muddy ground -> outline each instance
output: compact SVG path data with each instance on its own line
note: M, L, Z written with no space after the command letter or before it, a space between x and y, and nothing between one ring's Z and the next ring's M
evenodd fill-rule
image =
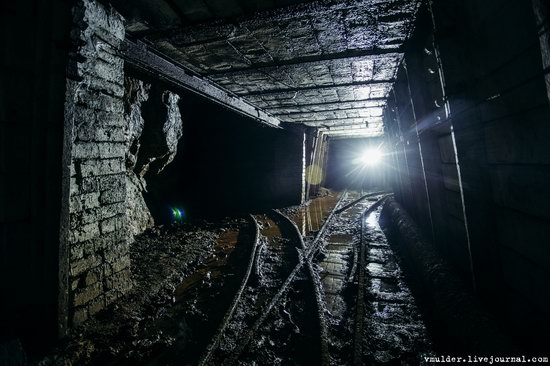
M182 303L178 297L199 284L207 286L213 281L213 273L204 269L218 262L225 260L234 246L235 235L249 224L245 218L229 218L215 222L202 221L197 223L187 223L156 227L137 237L131 248L132 272L135 286L128 296L99 313L96 317L80 327L73 329L65 341L48 357L41 361L39 365L126 364L134 364L142 362L172 345L177 338L185 337L187 327L185 318L174 321L175 325L166 329L160 324L172 322L176 305ZM185 308L178 310L201 317L201 311L192 303Z
M380 208L361 225L362 213L380 197L365 200L335 217L318 242L314 241L318 231L337 204L342 207L360 197L358 192L343 195L325 190L319 197L303 205L284 208L279 211L291 221L272 211L211 222L181 223L155 228L136 238L131 250L132 268L135 284L132 292L121 301L98 314L96 318L73 330L69 336L41 365L218 365L233 361L243 365L271 365L352 364L357 360L370 365L413 365L431 346L428 335L399 265L378 222ZM300 269L270 311L265 311L295 267ZM310 248L317 248L310 264L299 265ZM358 316L368 320L358 329ZM357 301L359 295L363 300L360 308ZM360 248L364 248L363 263Z

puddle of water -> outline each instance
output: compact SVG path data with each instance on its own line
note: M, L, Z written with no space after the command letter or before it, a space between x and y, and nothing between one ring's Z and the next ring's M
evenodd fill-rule
M206 274L207 270L206 268L201 268L188 277L177 287L175 291L175 295L177 299L181 298L185 292L195 287L200 283L201 283Z
M214 247L213 255L193 273L187 277L176 287L175 296L177 300L181 299L184 295L187 292L203 282L208 275L212 279L219 277L222 273L218 270L213 270L213 268L222 267L226 265L228 256L233 250L238 241L239 231L237 230L230 230L222 233L218 238Z
M230 305L234 295L240 284L247 266L241 264L246 263L250 256L250 249L253 239L252 234L248 228L239 230L235 228L226 230L220 233L213 248L212 254L196 271L182 281L176 288L175 294L176 302L168 311L168 315L164 316L156 321L157 329L162 329L165 334L169 334L176 339L170 346L160 348L152 353L148 358L147 365L172 365L181 364L181 359L186 358L186 364L197 364L199 359Z
M260 231L261 235L262 235L267 238L275 238L282 237L282 232L281 234L280 228L275 222L268 218L264 216L260 216L259 218L259 222L261 226L261 230Z
M376 248L369 248L368 251L368 257L369 261L374 261L380 263L386 263L393 258L390 250L386 249Z
M384 264L374 262L370 262L366 267L369 275L373 277L383 277L387 278L392 277L396 275L395 273L397 269L397 265L395 263L391 262Z
M378 226L378 215L375 213L371 213L370 216L369 214L365 220L365 223L368 227L373 228L379 227Z
M329 243L337 244L338 243L348 244L352 242L354 237L350 234L331 234L327 239Z
M296 224L304 236L318 231L332 210L336 205L340 197L341 193L331 193L329 195L312 199L307 206L300 207L297 213L291 218Z
M377 292L394 293L396 293L400 291L397 280L393 278L381 278L383 279L373 278L371 283L372 289Z
M355 206L355 207L347 209L346 212L347 215L351 218L355 218L356 216L364 211L364 204L360 203Z
M352 248L350 248L350 245L346 245L337 243L333 244L327 244L326 247L327 251L330 252L348 252L352 250Z
M350 234L333 234L329 236L325 239L327 251L331 251L346 252L352 250L353 240L353 236Z

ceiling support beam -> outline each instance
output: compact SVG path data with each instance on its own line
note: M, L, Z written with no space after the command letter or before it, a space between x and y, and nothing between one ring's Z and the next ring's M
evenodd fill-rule
M349 50L342 52L327 54L303 56L287 60L281 60L255 63L248 67L233 68L226 70L212 71L204 74L208 76L228 76L237 75L243 73L259 71L265 71L265 69L270 69L288 66L306 66L309 64L322 63L326 63L326 61L337 60L353 61L358 58L366 59L365 58L374 60L379 59L396 58L400 58L404 55L400 49L376 49L356 50Z
M289 116L296 115L313 114L330 112L347 111L361 111L369 109L382 108L381 106L366 106L364 107L357 107L329 109L324 109L304 111L283 112L279 113L275 112L270 112L275 116Z
M383 131L371 131L367 129L361 130L357 129L355 130L349 130L329 131L325 130L320 132L322 133L329 136L344 136L348 137L349 136L372 137L379 137L384 135Z
M323 133L329 138L335 140L350 139L369 138L378 138L384 136L382 135L377 135L361 134L341 135L331 134Z
M332 89L341 87L370 86L375 86L389 84L393 84L395 79L388 79L389 80L355 82L347 83L336 84L326 85L318 85L301 87L281 88L266 90L244 93L239 93L238 96L250 96L265 95L283 93L288 93L304 91L315 90L321 90Z
M365 103L375 103L374 107L381 107L385 106L388 97L383 97L379 98L374 98L351 100L347 101L329 102L309 103L286 105L280 105L269 107L262 108L271 113L275 114L279 110L295 109L305 107L332 106L338 106L344 104L349 104L351 105Z
M370 131L378 131L378 130L382 131L383 129L383 125L381 124L371 125L367 127L363 124L348 124L344 125L318 125L314 126L310 125L305 126L317 128L321 130L331 131L348 130L363 129L367 129Z
M376 132L377 131L381 131L383 130L383 126L382 124L374 126L365 127L365 125L357 124L349 124L347 125L338 125L328 126L324 125L322 126L318 126L319 130L324 131L339 131L346 130L350 131L359 130L367 130Z
M194 74L154 52L143 42L136 42L126 39L122 45L120 52L125 61L138 69L154 75L168 82L202 96L227 108L266 124L278 128L280 123L279 119L254 106L240 97L233 95L220 88L211 82Z
M315 120L303 120L292 122L286 121L284 122L291 123L297 123L311 125L316 125L329 124L333 125L338 124L350 124L361 124L365 125L367 123L373 124L378 123L382 123L382 117L347 117L345 118L335 118Z

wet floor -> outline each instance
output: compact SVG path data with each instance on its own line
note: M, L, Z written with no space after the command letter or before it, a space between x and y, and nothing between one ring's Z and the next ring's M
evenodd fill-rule
M257 278L259 286L279 286L298 261L297 249L300 249L299 243L290 241L289 236L288 229L281 226L271 213L270 215L255 215L260 229L260 243L257 255L257 261L255 264L255 274L259 277Z
M198 363L202 354L222 320L240 283L244 270L242 263L246 262L253 243L251 223L245 226L224 229L217 238L211 254L197 269L194 273L184 279L175 289L175 304L168 311L166 316L156 322L156 327L174 336L174 342L168 347L160 348L140 362L147 365L193 365Z
M296 224L303 236L308 236L318 231L321 227L330 213L336 205L341 196L342 193L338 192L329 191L327 195L314 198L304 205L299 207L289 216Z
M184 281L177 286L175 292L176 300L181 300L189 291L206 282L216 281L222 274L223 269L227 264L228 259L237 244L240 232L240 229L230 229L223 232L216 240L212 255L191 275L184 279Z
M363 218L363 213L382 196L376 196L359 202L335 217L322 237L323 246L322 253L315 258L322 286L326 317L328 321L330 364L407 365L415 365L421 363L421 356L429 351L431 347L426 330L412 296L405 282L397 259L394 255L384 233L378 224L380 208ZM359 192L350 192L340 204L340 208L362 196Z
M432 347L427 330L415 301L407 284L398 259L392 250L384 233L379 225L380 207L364 219L363 240L366 251L366 283L365 296L369 299L366 303L364 317L369 320L365 323L363 338L364 357L366 363L384 365L390 363L409 365L415 365L422 364L423 356L431 352Z
M242 219L236 224L216 229L213 245L197 266L172 287L171 301L155 308L152 315L136 322L127 341L114 352L111 347L91 364L199 365L238 364L248 365L327 364L347 364L360 363L372 365L399 364L417 364L422 353L429 352L430 346L426 330L398 263L378 222L380 208L362 220L363 212L382 196L366 199L332 217L319 241L315 244L314 237L335 208L343 207L361 197L359 192L331 193L317 198L307 204L282 210L297 226L292 225L275 212L258 213L251 219ZM161 273L163 269L154 262L148 262L152 273ZM254 238L257 223L258 241ZM174 257L182 254L169 251Z
M321 275L327 309L334 317L343 317L346 309L346 302L344 298L344 292L349 282L353 280L354 265L356 261L358 241L357 235L352 232L349 232L349 228L345 226L340 226L336 224L334 228L324 237L325 246L323 259L319 263L321 270ZM344 220L349 220L360 216L362 211L367 207L368 202L362 202L354 207L349 209L344 216ZM356 198L355 194L350 193L350 198Z

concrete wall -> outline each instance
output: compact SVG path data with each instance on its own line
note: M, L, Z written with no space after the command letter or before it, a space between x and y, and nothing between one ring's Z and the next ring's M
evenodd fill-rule
M6 339L20 338L26 347L39 351L45 349L56 339L57 325L59 216L61 201L61 162L63 139L63 110L70 21L70 7L65 1L46 0L38 2L5 2L0 7L0 42L3 48L0 57L0 343Z
M394 149L393 164L397 171L392 180L396 196L415 218L427 234L461 273L464 281L516 330L537 329L548 326L549 312L550 248L547 244L550 225L548 209L549 155L547 146L550 136L550 113L538 31L549 28L537 27L531 2L471 1L434 1L435 33L432 26L430 14L424 11L400 70L385 113L388 142Z

